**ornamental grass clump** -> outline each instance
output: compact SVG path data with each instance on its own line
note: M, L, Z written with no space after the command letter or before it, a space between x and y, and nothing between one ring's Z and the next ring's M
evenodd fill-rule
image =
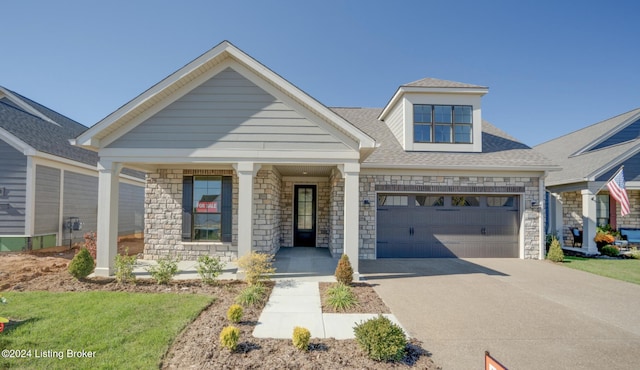
M368 357L376 361L401 361L404 357L407 344L407 340L402 328L392 322L386 316L380 315L378 317L362 322L354 327L354 331L356 339L360 347L364 350Z
M271 275L274 274L276 269L272 266L273 260L273 255L265 253L260 253L252 252L239 258L237 262L239 268L245 272L245 280L248 284L253 285L259 284L261 282L270 280Z
M198 257L197 271L201 278L203 284L213 285L216 283L216 279L222 272L225 266L225 262L222 262L218 256L212 257L207 255L203 255Z
M327 302L331 307L337 311L343 311L355 306L358 302L356 297L349 286L342 283L336 283L327 289L326 294Z
M82 248L73 258L69 265L68 269L69 273L73 276L78 280L86 278L94 269L94 260L91 256L89 251L85 248Z
M564 254L562 248L558 239L554 237L552 240L547 257L548 260L555 262L563 262L564 260Z
M168 284L171 280L179 271L177 264L177 260L175 260L170 257L166 257L158 260L157 265L148 267L147 270L151 275L152 278L160 285Z
M243 310L241 306L237 304L232 304L227 311L227 316L228 320L234 323L237 323L241 321L243 316Z
M228 349L232 352L236 349L239 341L240 335L240 330L233 326L226 326L221 332L219 336L220 344L224 347Z
M296 326L293 331L292 340L294 347L302 351L307 351L309 346L310 336L311 338L310 332L307 328L301 327Z
M347 285L351 284L353 280L353 270L348 257L346 254L343 254L338 262L335 273L336 280L340 283Z
M256 306L263 302L265 298L265 288L260 283L255 285L249 285L239 293L235 300L236 303L246 307L252 306Z

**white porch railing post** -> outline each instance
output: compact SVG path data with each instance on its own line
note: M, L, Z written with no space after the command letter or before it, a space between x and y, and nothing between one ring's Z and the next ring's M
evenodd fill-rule
M100 161L98 164L99 177L98 198L97 231L97 258L95 272L95 276L111 276L114 270L115 257L117 253L118 223L119 187L119 174L122 167L121 163L114 163L106 161Z

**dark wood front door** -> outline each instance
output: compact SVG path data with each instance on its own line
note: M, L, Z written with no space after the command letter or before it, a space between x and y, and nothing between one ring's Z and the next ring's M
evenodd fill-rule
M294 246L307 246L316 247L316 185L295 185L294 190Z

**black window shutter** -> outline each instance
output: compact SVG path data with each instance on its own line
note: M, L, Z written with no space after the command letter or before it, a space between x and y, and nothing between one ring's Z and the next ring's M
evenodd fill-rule
M232 242L232 214L233 192L233 185L231 176L222 176L222 207L221 211L222 213L221 218L222 242Z
M183 179L183 187L182 210L182 241L192 241L192 224L193 202L193 177L189 176L185 176Z

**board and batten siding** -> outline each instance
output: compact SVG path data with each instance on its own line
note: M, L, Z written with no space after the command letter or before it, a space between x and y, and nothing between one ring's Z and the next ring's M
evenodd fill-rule
M118 231L119 235L128 235L143 232L144 224L144 187L125 183L121 183L119 187L119 214Z
M157 148L180 149L189 148L269 150L321 150L346 151L353 150L317 124L308 119L231 68L227 68L174 102L109 145L110 148Z
M405 124L403 115L405 102L403 98L393 109L385 120L386 125L388 126L390 130L399 142L402 144L404 143L404 136ZM411 126L413 122L413 117L411 117Z
M34 231L35 235L50 234L58 233L60 222L59 217L60 195L60 188L61 170L54 168L41 165L36 165L34 220Z
M23 235L25 231L26 176L27 158L22 153L0 139L0 188L4 188L5 194L0 196L0 235Z

